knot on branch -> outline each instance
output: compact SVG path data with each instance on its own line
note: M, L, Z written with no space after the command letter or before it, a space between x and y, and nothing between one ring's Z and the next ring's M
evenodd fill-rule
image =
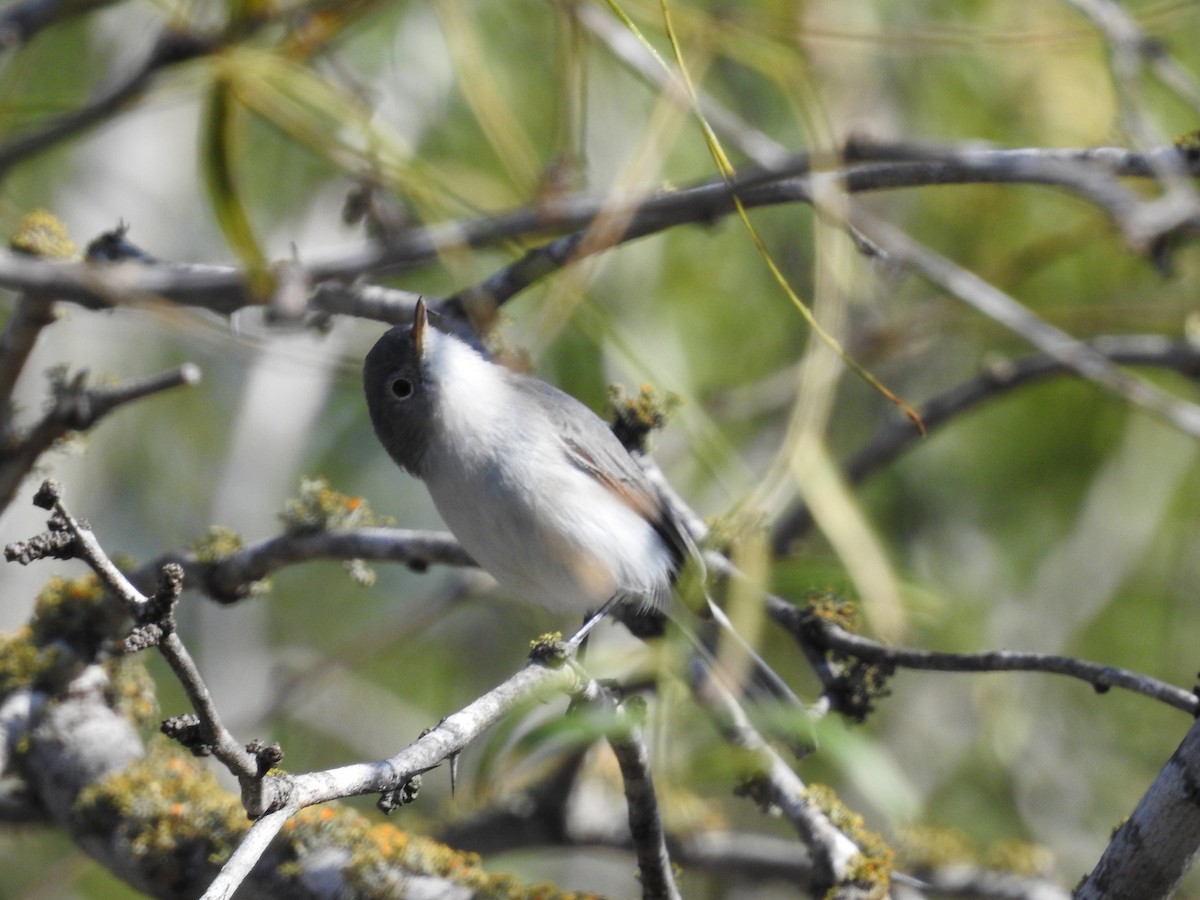
M894 673L894 666L888 663L870 663L860 660L849 661L842 659L840 663L841 671L831 680L825 683L825 692L836 710L857 723L862 723L874 710L874 700L890 695L888 681Z
M164 635L164 630L156 623L148 623L136 627L127 635L122 644L122 649L127 653L135 653L159 645Z
M279 742L268 744L262 740L256 738L247 743L245 750L256 759L258 777L263 778L284 759L284 752Z
M159 584L155 594L149 598L139 614L139 622L143 624L158 624L166 635L175 631L174 609L182 591L184 580L184 569L180 564L172 562L164 565L161 570Z
M176 631L174 608L182 591L185 570L177 563L168 563L161 568L159 587L154 595L138 608L136 624L123 643L124 651L132 653L159 645L164 637Z
M530 661L553 667L561 666L569 659L570 653L561 633L556 631L543 634L531 641L529 657Z
M39 508L47 510L52 510L61 498L61 485L54 479L46 479L39 488L32 499L33 504Z
M218 603L230 605L264 593L268 590L268 582L261 580L247 580L236 565L230 573L229 561L246 547L244 538L237 531L223 526L213 525L192 545L196 564L191 570L191 576L205 594Z
M768 815L778 815L780 810L773 798L771 783L766 773L761 770L745 773L732 792L735 796L748 799L755 804L761 814Z
M55 514L46 522L48 530L27 540L14 542L5 547L5 559L10 562L17 562L23 565L46 558L63 559L70 559L77 556L77 548L76 537L65 518L59 514Z
M377 803L377 807L385 814L389 814L401 807L410 804L417 799L423 778L417 773L397 787L382 793Z
M196 714L189 713L168 718L161 723L160 730L165 736L176 741L191 752L194 756L201 757L210 756L213 752L213 745L204 735L202 726L199 718Z
M114 228L99 235L88 244L85 251L85 259L94 262L115 262L125 260L135 260L147 263L158 262L155 258L127 239L130 226L122 221Z
M894 662L885 658L859 659L840 637L853 637L858 623L857 610L853 605L839 597L824 594L810 598L808 607L801 612L796 624L799 635L806 646L822 654L831 666L831 672L823 677L824 692L836 711L860 724L874 711L874 701L890 694L888 682L895 670Z
M610 386L608 401L613 413L612 430L623 445L631 451L644 452L649 434L663 427L672 413L683 403L678 395L669 392L662 396L649 384L641 384L637 397L628 397L620 386Z
M83 369L71 375L65 365L53 367L48 374L53 402L48 416L69 431L85 431L98 419L96 398L88 386L88 370Z

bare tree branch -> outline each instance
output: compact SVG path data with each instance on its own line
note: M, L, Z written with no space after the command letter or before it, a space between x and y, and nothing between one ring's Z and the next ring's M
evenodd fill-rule
M201 559L193 552L168 554L142 566L129 577L133 583L144 586L152 582L162 565L173 561L181 564L187 573L186 586L190 589L198 589L220 602L229 603L244 599L251 593L254 583L287 566L315 560L360 560L397 562L419 571L433 564L473 568L476 564L450 533L379 527L284 533L255 543L215 560Z
M210 693L187 649L175 633L173 606L182 585L182 570L177 566L164 566L162 587L153 598L142 594L111 561L90 529L71 515L62 503L58 484L47 480L35 498L35 504L53 512L48 536L60 535L68 541L59 543L56 556L77 556L90 567L113 594L119 598L139 626L132 639L136 649L155 644L181 684L199 718L202 741L232 773L245 783L260 778L259 763L255 756L239 745L221 723ZM34 540L8 546L5 551L6 558L26 563L47 553L38 554Z
M228 860L203 894L201 900L228 900L243 883L258 864L281 829L298 811L296 807L289 803L258 818L251 827Z
M1192 106L1194 112L1200 115L1200 84L1174 61L1163 41L1149 37L1121 5L1113 0L1064 0L1093 23L1107 39L1111 55L1111 65L1123 102L1123 112L1131 136L1143 147L1153 145L1157 139L1157 130L1152 127L1145 113L1146 104L1140 78L1142 67L1148 67L1183 100Z
M920 271L930 280L984 315L1009 329L1080 375L1133 404L1157 415L1185 433L1200 437L1200 406L1175 398L1147 381L1124 372L1104 355L1037 316L1013 298L973 273L918 243L900 230L859 212L850 216L855 226L897 261Z
M168 30L163 32L138 70L94 98L87 105L52 120L37 130L12 138L0 145L0 175L5 174L17 164L38 154L59 143L111 118L145 93L161 70L190 61L215 50L219 44L210 38Z
M314 900L339 898L367 872L385 884L439 897L469 896L521 889L511 877L487 875L475 859L386 824L372 826L350 809L329 809L329 816L289 817L295 807L286 807L247 829L234 798L221 789L204 769L158 747L147 752L136 730L111 705L111 683L102 665L87 665L44 708L23 739L30 786L45 815L108 870L150 897L198 896L212 885L232 891L231 879L218 873L219 860L232 854L226 871L245 877L239 896L259 900L301 894ZM279 826L287 819L291 826L281 834Z
M362 794L389 792L408 784L466 747L500 718L532 698L579 690L579 675L571 665L553 667L535 664L526 667L505 682L459 711L447 717L403 751L386 760L354 764L326 771L284 776L271 776L268 780L282 782L274 793L287 799L285 809L289 814L308 806ZM278 820L272 819L253 835L253 846L244 853L236 854L237 866L213 885L217 891L204 897L227 897L253 865L252 856L257 848L265 845Z
M318 286L312 309L398 322L415 301L415 295L347 285L363 275L416 268L449 251L553 233L576 232L537 249L490 278L448 299L445 310L453 314L471 299L486 298L498 304L576 259L582 245L591 254L683 224L708 224L733 212L735 194L747 208L811 202L809 156L799 153L775 168L750 168L728 184L718 178L689 188L642 197L599 198L578 194L508 212L400 231L385 244L367 246L332 258L302 261L308 281ZM1056 186L1081 192L1114 215L1124 215L1118 177L1146 177L1152 174L1152 161L1162 157L1200 173L1200 158L1192 160L1170 146L1144 154L1120 148L1089 148L1073 150L961 148L936 148L902 144L918 156L917 160L864 162L823 171L819 177L842 179L845 189L853 193L947 184L1022 183ZM111 264L52 261L0 253L0 286L52 296L98 310L153 296L227 315L262 302L249 291L246 273L238 267L128 261ZM603 242L583 241L590 225L601 215L627 223L623 229ZM856 153L883 156L887 145L859 144ZM1172 227L1196 229L1198 222L1184 218Z
M754 761L755 768L747 774L746 790L763 805L778 808L809 849L813 862L813 890L816 895L835 888L846 888L851 861L862 853L862 849L830 821L827 815L814 804L803 782L756 730L735 698L713 677L694 687L693 694L712 716L728 743L747 752Z
M117 0L21 0L6 5L0 13L0 49L8 49L27 42L42 30L73 18L113 4Z
M53 302L41 296L24 293L18 296L11 315L0 333L0 416L6 430L11 431L13 410L12 399L14 388L43 329L55 321Z
M1121 824L1097 865L1074 893L1077 900L1099 900L1104 897L1128 900L1156 900L1173 896L1175 887L1200 856L1200 806L1195 802L1200 776L1200 722L1193 725L1128 819Z
M675 882L650 770L648 752L640 729L625 706L609 702L615 720L607 738L621 770L631 835L638 863L644 900L678 900L681 896Z
M932 433L985 403L1005 396L1021 387L1049 378L1076 374L1061 359L1045 354L1033 354L1023 358L990 365L976 377L939 394L920 406L918 412L927 433ZM1193 380L1200 379L1200 347L1188 340L1177 340L1154 334L1101 336L1085 343L1093 350L1119 365L1141 366L1175 371ZM922 440L921 431L906 417L894 416L861 448L852 455L844 466L844 476L851 485L858 485ZM787 556L793 543L808 531L812 524L811 515L802 499L798 500L781 514L772 528L772 548L776 555Z
M88 386L85 371L68 380L64 373L51 375L53 392L50 407L40 420L22 434L10 434L8 442L0 453L0 509L6 508L40 457L58 441L70 432L86 431L107 414L122 406L173 388L198 383L201 371L194 364L185 364L156 375L127 381L114 386Z
M899 668L930 671L965 672L1029 671L1063 675L1087 682L1099 693L1118 687L1161 702L1194 716L1200 714L1200 700L1195 691L1186 691L1150 677L1119 668L1056 655L1003 650L974 653L950 653L890 647L846 630L812 613L775 598L767 603L774 619L803 641L811 642L823 651L834 651L869 663L882 664L890 671Z

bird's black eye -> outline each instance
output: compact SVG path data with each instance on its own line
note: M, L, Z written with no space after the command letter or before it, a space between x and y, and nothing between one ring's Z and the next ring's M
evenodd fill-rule
M392 394L397 398L401 400L405 400L412 396L414 389L412 381L407 378L399 377L392 381L390 387Z

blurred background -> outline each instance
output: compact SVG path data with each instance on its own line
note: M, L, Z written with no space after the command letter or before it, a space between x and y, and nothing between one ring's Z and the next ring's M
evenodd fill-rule
M164 72L141 100L86 134L13 169L0 186L0 221L9 231L30 208L52 209L80 244L124 221L131 240L162 260L235 263L246 250L224 237L206 181L206 96L221 78L239 101L233 159L239 198L267 257L319 261L364 244L364 230L342 218L344 199L365 178L384 184L413 225L524 207L562 188L602 196L654 193L719 175L697 122L616 56L614 38L574 19L571 2L347 2L266 30L227 52ZM852 523L849 544L812 531L769 569L774 589L795 601L821 590L874 596L863 630L912 646L957 651L1009 648L1068 654L1135 670L1190 689L1200 668L1200 468L1195 440L1087 384L1063 377L1028 387L951 422L857 490L823 495L826 509ZM148 302L100 314L76 308L43 334L19 395L31 418L45 403L43 371L60 363L126 379L192 360L204 382L123 409L42 460L109 550L143 560L193 544L215 523L257 540L280 531L279 513L305 477L319 476L405 527L441 528L423 488L398 470L375 443L360 393L359 365L383 325L337 317L326 333L269 327L255 309L227 318ZM820 492L787 462L800 442L842 461L898 412L864 381L820 361L807 328L736 217L640 239L542 281L505 306L493 343L599 410L612 383L678 393L685 401L653 447L675 489L712 522L761 534L800 489ZM1128 145L1105 40L1069 3L910 0L678 2L669 5L696 86L789 150L834 150L850 136L1041 147ZM1145 699L1046 676L900 673L866 725L826 722L800 776L829 784L889 840L918 824L954 830L986 857L1018 840L1038 846L1038 862L1068 887L1087 871L1190 725L1186 716ZM377 566L374 585L356 584L339 563L313 563L276 574L266 595L228 608L188 594L180 623L235 734L281 740L293 771L389 755L521 666L531 637L573 624L493 591L482 574ZM853 198L1077 337L1148 332L1181 338L1195 322L1200 251L1180 246L1166 275L1127 248L1101 211L1064 191L1030 185L924 187ZM1031 348L918 276L865 259L805 205L752 212L771 257L858 361L914 406ZM239 4L126 0L58 24L0 57L0 136L11 137L70 109L137 69L162 28L213 26ZM458 797L437 774L395 823L429 832L538 772L545 761L505 729L465 755ZM0 897L133 896L76 852L62 834L0 833ZM655 770L664 788L702 797L732 823L788 835L730 793L719 766L720 743L696 713L676 712ZM555 851L502 856L490 868L622 896L636 891L627 857ZM536 241L454 254L380 282L443 297L483 279ZM1125 8L1195 76L1200 5L1176 0L1143 0ZM0 566L0 629L18 628L45 578L72 565ZM1198 126L1193 109L1150 79L1141 112L1168 138ZM763 651L806 698L817 690L788 638L766 628ZM0 521L5 544L41 530L33 479ZM659 2L628 0L621 7L669 60ZM1195 401L1195 386L1177 375L1145 373L1166 390ZM157 667L163 714L182 711L182 697ZM605 4L578 4L617 35L630 38ZM708 895L736 895L736 888L712 882Z

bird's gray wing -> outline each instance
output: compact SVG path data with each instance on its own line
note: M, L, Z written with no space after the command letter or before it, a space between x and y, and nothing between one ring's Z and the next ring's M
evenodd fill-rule
M569 460L577 467L601 483L625 503L644 517L662 537L675 559L677 568L690 556L697 553L694 543L653 483L604 421L579 401L549 384L533 378L521 378L521 389L536 393L542 407L550 416Z

